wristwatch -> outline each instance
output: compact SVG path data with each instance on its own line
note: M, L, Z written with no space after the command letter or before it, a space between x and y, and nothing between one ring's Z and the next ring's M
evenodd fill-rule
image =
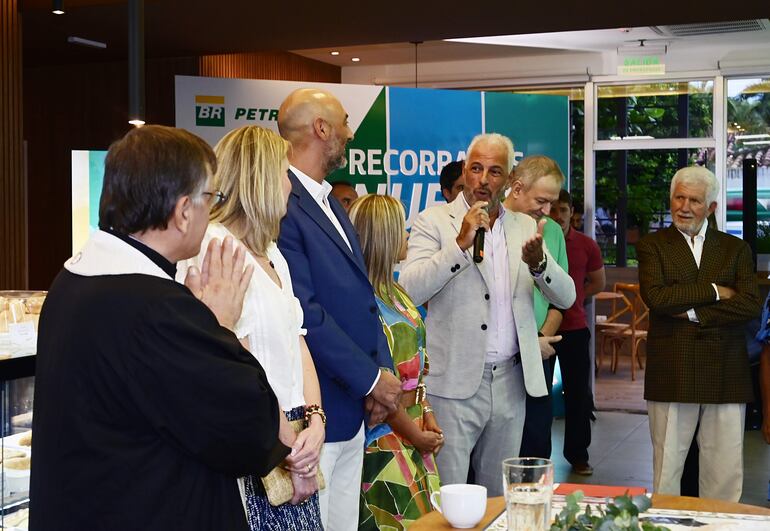
M537 267L533 268L530 267L530 273L534 275L538 275L542 274L545 270L547 265L547 256L544 252L541 260L538 264Z

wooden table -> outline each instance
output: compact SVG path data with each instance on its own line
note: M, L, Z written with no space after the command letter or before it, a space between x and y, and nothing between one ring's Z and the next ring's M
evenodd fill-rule
M652 495L653 508L666 509L700 511L763 515L770 516L770 509L750 505L709 499L657 494ZM414 522L410 527L410 531L449 530L453 529L442 515L435 510ZM486 513L479 525L473 529L482 530L492 522L504 509L504 497L495 497L488 500Z

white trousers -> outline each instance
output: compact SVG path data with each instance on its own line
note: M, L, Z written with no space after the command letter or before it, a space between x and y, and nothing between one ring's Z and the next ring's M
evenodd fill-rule
M358 528L359 508L365 437L363 422L360 430L351 440L324 444L320 460L320 465L327 487L319 492L319 499L322 523L326 531L354 531Z
M680 496L680 482L686 457L699 422L697 441L699 449L699 493L701 497L737 502L741 498L743 478L743 442L745 415L745 404L699 404L656 402L648 401L649 422L653 448L653 492Z

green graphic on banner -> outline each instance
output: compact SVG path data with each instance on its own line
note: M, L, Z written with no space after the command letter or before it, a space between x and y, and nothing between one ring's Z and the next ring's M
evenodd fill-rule
M350 182L354 185L364 183L368 193L378 193L378 185L387 183L387 176L384 170L378 172L373 161L366 161L373 164L366 164L366 168L371 168L367 174L361 174L353 169L361 166L359 157L369 157L378 150L380 154L385 153L387 140L386 133L386 89L383 87L358 128L354 133L354 139L348 145L347 152L348 166L335 171L327 179L330 183L341 180Z
M488 133L495 132L508 136L513 141L515 150L526 155L541 154L553 158L559 165L566 177L569 178L569 129L564 125L569 123L569 107L568 98L525 94L512 94L487 92L485 96L485 128Z

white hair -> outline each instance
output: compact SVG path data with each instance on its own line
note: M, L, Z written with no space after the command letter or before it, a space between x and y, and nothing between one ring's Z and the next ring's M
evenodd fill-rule
M690 185L695 184L704 185L706 189L705 200L707 206L717 201L719 190L719 184L714 174L709 170L702 166L690 166L678 170L671 180L670 189L670 196L673 197L675 187L678 184Z
M507 166L506 171L508 175L513 168L514 162L514 147L512 141L507 137L498 133L486 133L477 135L471 141L466 151L466 157L469 157L473 149L480 143L498 145L507 151Z

